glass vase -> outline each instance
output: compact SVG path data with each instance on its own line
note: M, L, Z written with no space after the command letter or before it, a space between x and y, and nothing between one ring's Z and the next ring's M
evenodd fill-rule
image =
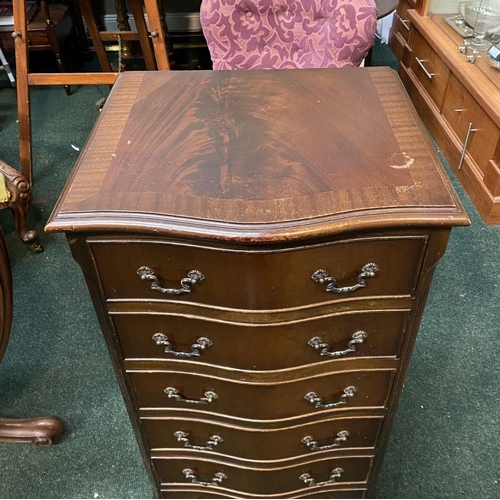
M471 44L472 48L482 51L487 51L491 44L485 40L487 32L500 25L500 0L473 0L460 5L461 13L465 20L474 30Z

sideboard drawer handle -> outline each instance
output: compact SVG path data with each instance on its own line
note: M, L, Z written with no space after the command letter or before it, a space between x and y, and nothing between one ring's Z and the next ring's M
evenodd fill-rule
M188 433L181 431L174 432L174 437L176 437L179 442L184 442L184 447L197 450L204 451L212 451L214 447L223 442L223 440L220 436L216 435L211 435L205 446L201 446L193 445L188 437L189 435Z
M165 345L165 350L164 348L165 353L171 354L176 357L182 358L186 358L197 357L201 355L205 349L210 348L213 344L211 340L205 337L200 337L191 347L191 351L189 352L175 351L172 345L169 341L167 336L161 333L155 333L152 338L156 343L158 345Z
M312 404L317 408L325 409L336 408L341 406L347 404L347 399L354 396L358 389L354 386L349 386L344 389L339 401L334 403L324 403L324 399L318 396L317 392L308 392L303 398Z
M407 31L410 31L410 21L406 19L401 18L397 13L396 15L399 21L404 27Z
M336 358L344 356L352 352L356 352L356 344L362 344L367 337L367 333L363 331L358 331L352 334L352 340L348 343L348 347L346 350L338 351L329 351L330 345L324 342L321 337L314 337L309 340L308 345L318 351L322 350L318 353L322 356L326 356Z
M352 292L360 288L366 287L366 279L374 277L379 270L379 266L374 263L369 263L364 265L357 279L357 284L352 286L337 287L336 278L329 276L328 272L322 269L319 269L312 274L311 279L316 282L322 284L327 283L326 292L345 293Z
M458 166L458 170L461 170L465 157L470 139L473 133L478 131L481 129L477 129L473 128L473 124L471 121L468 125L468 130L467 128L466 136L464 141L462 150L461 155Z
M170 288L164 288L159 285L159 278L157 277L152 269L146 266L142 266L136 271L142 280L148 280L152 281L151 285L151 289L170 295L177 295L185 293L189 293L192 291L191 286L203 282L205 277L202 273L196 270L191 270L185 278L181 279L180 283L182 288L178 289Z
M321 482L317 482L309 473L305 473L300 476L299 475L299 479L306 483L307 486L322 486L331 484L336 483L336 479L340 478L344 471L342 468L339 467L332 470L329 480Z
M427 62L427 60L423 60L418 58L419 57L415 57L415 59L416 61L423 71L428 79L430 80L434 79L432 78L437 74L433 73L430 73L424 65L423 63Z
M185 398L184 396L180 395L178 390L172 387L168 387L164 389L165 394L170 398L187 403L200 404L206 404L211 403L218 399L218 395L213 391L209 391L205 392L203 397L197 400L193 400Z
M350 435L349 431L345 430L341 430L343 431L338 432L337 436L332 444L323 446L319 446L319 443L311 436L306 436L300 441L307 446L313 451L322 451L329 450L335 448L340 447L343 442L345 442Z
M185 469L181 472L185 475L186 479L190 480L192 484L207 486L217 486L225 479L227 479L227 477L224 473L220 472L215 473L214 476L210 482L205 482L198 480L198 479L194 471L190 469Z

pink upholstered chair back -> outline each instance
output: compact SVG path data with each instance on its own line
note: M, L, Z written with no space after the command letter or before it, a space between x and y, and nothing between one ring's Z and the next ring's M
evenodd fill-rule
M358 66L366 55L374 41L377 12L374 0L202 0L201 9L201 23L210 52L214 69L271 69L294 68L317 68Z

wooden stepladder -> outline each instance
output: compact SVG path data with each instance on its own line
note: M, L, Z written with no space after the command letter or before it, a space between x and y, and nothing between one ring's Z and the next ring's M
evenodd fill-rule
M147 70L170 70L166 42L165 22L162 18L157 0L131 0L130 5L137 27L137 31L100 31L97 25L91 2L91 0L77 0L101 66L102 72L98 73L30 73L28 55L28 28L26 20L27 5L25 0L13 0L14 12L14 30L12 35L14 39L16 66L20 152L20 171L31 187L33 182L32 139L30 97L30 86L41 85L91 85L114 84L119 72L114 72L108 59L103 42L117 40L119 36L123 40L139 40ZM148 20L149 32L146 25L145 14Z

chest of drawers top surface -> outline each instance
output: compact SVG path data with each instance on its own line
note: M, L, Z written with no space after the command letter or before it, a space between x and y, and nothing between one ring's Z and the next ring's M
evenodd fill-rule
M119 231L238 240L248 242L298 239L348 231L405 225L464 225L468 221L439 161L394 72L388 68L345 68L341 69L234 72L223 71L127 73L120 76L107 105L99 118L47 227L48 231Z

